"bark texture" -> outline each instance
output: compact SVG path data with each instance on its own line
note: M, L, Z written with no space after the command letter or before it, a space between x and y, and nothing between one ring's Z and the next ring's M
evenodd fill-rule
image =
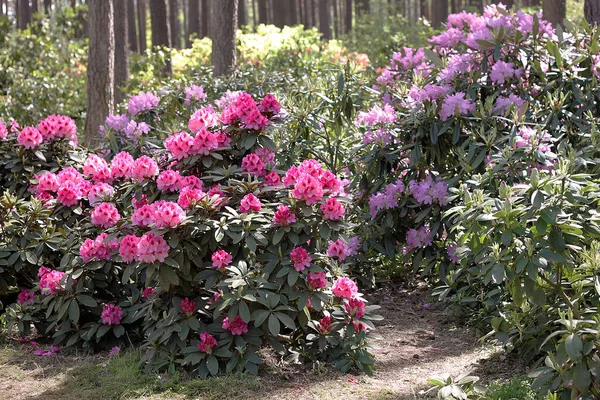
M120 104L124 99L124 92L119 88L126 84L129 79L128 46L128 13L127 0L113 0L114 6L114 44L115 48L114 53L114 92L115 104Z
M248 16L247 9L247 5L246 0L239 0L238 9L238 26L242 27L240 26L248 25L248 19L247 14Z
M220 76L232 71L236 64L236 40L237 12L238 0L220 0L212 4L212 57L213 71L216 76Z
M136 16L135 5L134 0L127 0L127 26L128 38L127 36L129 48L133 52L138 52L138 41L136 27Z
M171 47L170 27L168 13L167 0L150 0L150 10L151 22L152 42L153 46L160 46ZM165 64L163 70L163 75L168 75L172 73L172 70L169 55L165 55Z
M181 12L179 0L169 0L169 12L170 26L171 40L171 44L174 48L179 49L181 48L181 29L180 14Z
M345 0L344 21L344 32L347 33L352 29L353 17L353 1L351 0Z
M555 26L562 24L562 23L566 16L566 0L543 0L543 14L545 19L549 21Z
M211 3L207 0L202 0L201 17L201 37L211 37Z
M440 28L442 24L446 22L448 18L448 0L437 0L432 3L431 14L432 24L434 28Z
M269 22L268 11L267 4L267 0L258 0L258 8L259 20L259 24L268 24Z
M88 145L93 145L99 141L99 126L103 124L107 116L113 112L114 104L114 46L113 0L104 0L102 1L92 1L88 3L89 33L89 45L87 74L88 80L88 98L87 115L85 127L85 140Z
M146 23L147 14L146 7L146 0L137 0L138 12L138 17L139 39L139 49L141 53L145 52L147 47Z
M196 36L200 36L201 33L200 28L200 0L189 0L188 19L188 27L186 41L186 46L191 48L191 36L196 33Z
M330 12L330 0L318 0L319 14L319 29L323 36L323 39L328 40L332 39L331 23Z
M588 23L592 26L596 25L600 25L600 0L585 0L584 7L584 15Z

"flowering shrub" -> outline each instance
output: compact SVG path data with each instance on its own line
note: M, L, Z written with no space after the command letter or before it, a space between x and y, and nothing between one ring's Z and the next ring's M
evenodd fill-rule
M30 320L45 327L44 332L59 344L112 348L128 334L129 338L142 340L147 351L143 359L149 369L165 369L189 364L203 376L224 371L258 371L257 349L264 344L272 346L275 350L311 360L322 359L334 362L343 371L354 368L370 371L374 360L367 348L376 306L367 306L354 281L345 276L358 243L347 236L348 223L343 220L344 206L348 201L343 182L314 159L305 160L286 170L279 169L274 157L275 145L266 133L279 119L280 105L273 96L265 96L259 103L247 93L235 93L221 99L215 106L199 106L200 112L189 112L190 132L178 131L164 139L164 147L142 156L119 152L109 160L93 154L78 166L39 176L37 190L43 191L52 219L66 215L73 240L60 245L61 261L40 268L41 279L21 294L22 301L10 307L8 321L27 334ZM135 111L149 115L157 102L146 94L134 99Z

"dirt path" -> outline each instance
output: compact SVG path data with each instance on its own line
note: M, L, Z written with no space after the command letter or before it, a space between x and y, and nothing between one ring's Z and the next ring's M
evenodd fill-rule
M376 371L372 377L365 376L341 375L331 366L322 367L315 371L309 371L278 365L267 365L267 372L258 377L245 378L239 382L234 381L223 384L225 393L210 394L211 382L206 386L195 384L182 390L158 388L157 383L147 384L142 377L133 391L125 381L123 390L103 391L101 387L84 388L88 379L83 371L105 371L106 358L70 355L58 355L51 357L39 357L8 347L0 352L0 390L3 399L74 399L83 396L87 399L130 398L164 399L205 398L237 398L247 400L258 393L265 399L419 399L428 398L419 392L427 386L427 378L438 374L449 373L455 376L462 374L473 374L490 378L505 377L521 369L500 360L504 357L489 345L483 345L464 327L453 324L438 305L427 305L428 298L426 293L419 291L382 289L372 295L372 302L381 304L385 320L377 329L382 338L378 342ZM89 386L102 386L97 381Z

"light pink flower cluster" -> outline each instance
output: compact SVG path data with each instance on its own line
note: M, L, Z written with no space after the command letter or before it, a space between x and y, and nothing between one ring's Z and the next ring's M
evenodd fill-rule
M109 228L115 226L120 219L120 215L117 209L113 204L104 202L94 207L91 213L91 220L92 224L105 228Z
M221 116L221 121L226 124L235 125L239 124L245 129L262 131L269 123L269 119L261 113L259 106L249 93L241 93L234 101L223 109Z
M350 299L354 298L358 293L358 288L355 282L351 279L347 277L339 277L334 283L332 288L332 292L335 296L343 298Z
M251 193L249 193L243 197L240 203L240 212L245 213L252 211L257 212L258 212L262 209L262 205L259 199Z
M110 260L113 251L117 249L118 245L118 239L106 240L109 234L103 233L93 240L89 238L86 239L80 248L80 254L84 263L93 260Z
M335 198L328 198L325 203L320 206L320 208L323 213L324 218L328 220L339 220L345 215L345 210L341 203Z
M195 85L191 85L184 89L185 96L184 105L189 106L192 101L197 102L203 100L207 97L202 86Z
M156 182L157 184L157 188L162 191L167 192L175 192L180 190L181 186L182 177L179 171L169 170L163 170L159 175Z
M142 295L143 298L147 299L151 296L155 294L156 294L156 292L155 288L151 287L148 287L144 289Z
M200 332L200 342L198 343L198 347L200 351L208 354L211 354L213 350L217 345L217 341L210 333L206 332L202 332L201 334Z
M241 165L244 171L252 175L257 176L261 176L265 175L265 164L259 155L252 153L245 156L242 161Z
M393 107L389 104L385 104L383 108L382 108L377 105L375 105L370 111L360 112L357 118L357 125L371 127L380 125L384 126L392 124L397 120L397 116Z
M232 263L233 259L231 255L224 250L218 250L213 253L211 257L212 262L212 266L217 269L223 271L228 266Z
M307 250L301 247L296 247L290 251L290 258L296 271L300 272L309 267L312 260L312 257L309 255Z
M143 227L153 226L157 228L174 228L183 222L186 217L185 211L176 203L161 200L151 204L147 204L140 207L135 210L131 218L132 224L138 226L145 226Z
M291 193L292 197L301 200L305 201L307 205L315 204L321 200L326 192L332 195L336 195L341 192L342 185L341 181L329 171L323 170L320 163L313 159L303 161L298 167L292 166L286 173L282 181L286 187L294 187Z
M370 214L373 219L379 212L385 209L392 209L397 207L399 203L399 198L404 195L405 187L401 180L398 180L394 183L389 184L385 187L384 191L371 195L369 202Z
M327 280L325 272L321 271L317 272L309 272L309 273L306 278L307 283L310 289L315 290L325 288L327 285Z
M225 318L222 323L222 328L230 331L232 335L241 335L248 332L248 326L239 315L237 315L231 323L228 317Z
M119 325L123 316L123 311L119 305L110 304L106 304L103 308L101 315L101 319L103 324L108 325Z
M434 181L430 174L425 180L419 181L411 180L409 183L409 189L411 194L420 205L426 204L431 205L435 201L441 205L446 205L446 197L448 193L448 186L446 182L442 181Z
M349 315L358 319L362 318L365 314L365 302L357 298L350 298L344 302L344 304L346 311Z
M159 171L156 161L147 156L142 156L134 161L131 172L131 178L139 182L141 182L154 176L158 175Z
M112 177L115 179L122 179L130 177L132 173L135 160L128 152L119 152L111 161L110 165Z
M147 233L141 237L137 245L137 249L136 253L137 261L143 262L151 264L157 261L164 262L169 254L170 247L162 236L156 235L153 233Z
M514 63L510 62L498 61L492 65L490 75L489 73L490 78L494 83L498 84L502 84L508 79L521 76L522 70L516 68Z
M130 114L135 115L140 113L149 111L157 107L160 101L157 96L150 92L142 93L131 97L128 103L128 110Z
M61 281L65 275L65 273L56 270L52 270L48 268L41 266L38 271L37 275L40 279L38 286L43 294L48 294L52 295L58 290L62 290L60 285Z
M274 115L279 114L281 110L281 106L280 104L273 94L267 94L260 103L258 107L260 112L267 115Z
M320 321L319 319L318 326L319 332L324 335L325 335L329 334L332 328L331 316L324 316Z
M115 131L120 132L124 132L131 120L124 114L120 115L110 115L106 118L105 122L106 126Z
M35 128L29 126L24 128L19 132L17 136L17 140L19 144L27 149L32 149L40 145L43 141L43 137L39 131Z
M188 128L192 133L196 133L204 129L210 129L215 127L219 125L219 117L218 115L212 106L208 106L195 111L188 122Z
M112 182L112 172L107 163L104 159L96 155L92 154L86 160L83 167L83 173L89 177L95 182Z
M34 295L33 291L29 290L25 289L27 290L22 290L17 297L17 303L23 305L31 304L33 303L35 298L35 293Z
M170 152L173 157L179 160L183 159L191 155L194 144L194 138L186 132L180 132L172 135L168 137L165 141L165 145L166 149Z
M460 116L469 114L475 110L475 104L469 99L465 97L465 93L459 92L452 95L446 96L442 103L442 106L439 112L441 119L445 121L451 117L456 116Z
M6 139L8 135L8 131L6 126L4 122L0 120L0 140L4 140Z
M341 262L345 260L350 254L351 250L347 243L341 239L336 240L330 243L327 249L327 254L329 257L336 258Z
M274 215L273 221L278 224L282 226L286 226L296 222L296 218L295 214L291 211L289 206L283 205L279 205L277 210Z
M94 205L103 201L109 200L113 197L115 192L114 188L110 185L103 182L99 182L90 188L87 194L88 200L90 205Z
M75 122L70 117L61 115L50 115L38 124L38 130L45 141L49 141L64 138L76 144L77 144L77 128Z

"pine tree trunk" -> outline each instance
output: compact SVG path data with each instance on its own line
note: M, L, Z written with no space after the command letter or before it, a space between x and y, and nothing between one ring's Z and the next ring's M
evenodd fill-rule
M284 0L276 0L273 4L273 24L279 28L283 28L286 24L286 15L288 11L288 2Z
M210 26L211 20L211 8L208 0L202 0L201 7L201 36L202 38L211 36Z
M38 13L39 11L39 7L38 0L32 0L31 5L31 14L32 16Z
M429 0L420 0L421 12L421 17L429 21L431 20L429 4Z
M442 23L446 22L448 18L448 0L436 0L432 5L431 12L432 26L437 29L441 27Z
M115 104L120 104L124 99L124 93L119 87L123 86L129 81L128 48L128 29L127 0L113 0L114 4L114 44L115 48L114 53L114 94Z
M246 0L239 0L238 9L238 25L239 27L243 26L248 25L247 11L247 7Z
M344 32L347 33L351 31L352 30L353 16L353 0L345 0L345 4L344 23Z
M334 34L336 39L339 38L341 31L340 33L339 21L338 4L338 0L331 0L331 5L333 9L333 18Z
M332 39L330 12L330 0L318 0L319 12L319 29L323 36L323 40L328 40Z
M361 16L369 13L370 11L370 5L369 0L356 0L356 12L357 16Z
M258 6L259 24L268 24L269 19L268 17L267 0L258 0Z
M600 25L600 0L585 0L584 7L584 14L587 21L591 26Z
M128 37L128 41L129 49L133 52L138 52L138 44L137 33L136 29L135 8L134 0L127 0L127 21Z
M300 19L300 15L299 0L290 0L290 7L288 11L288 16L287 20L289 26L294 26L299 24Z
M220 0L217 2L213 3L211 28L212 26L212 55L213 71L215 76L220 76L229 73L235 68L236 62L236 40L237 12L238 0Z
M252 0L251 7L252 5L252 12L253 28L255 31L258 24L258 11L257 7L256 0Z
M45 13L48 14L50 13L52 6L52 0L43 0L44 10Z
M552 23L554 27L562 23L566 16L566 0L543 0L543 15L545 19Z
M186 39L186 45L188 48L192 45L190 37L195 33L199 37L201 33L200 28L200 0L189 0L189 5L188 28L188 35Z
M104 0L102 1L90 1L88 5L88 17L90 26L87 75L88 79L87 91L88 97L87 115L85 127L85 141L89 146L99 142L99 128L104 122L107 116L113 112L114 102L114 49L115 51L113 16L113 0Z
M167 0L150 0L151 31L153 46L158 46L171 47L170 38L170 27L168 13ZM163 70L163 74L167 75L172 73L171 63L168 54L165 61L165 65Z
M146 22L147 18L146 5L146 0L137 0L138 12L138 17L139 39L139 47L140 53L145 53L147 46L147 29Z
M24 30L31 21L31 11L30 6L28 0L18 0L17 3L18 12L17 13L17 25L18 29Z
M173 48L180 49L181 47L181 24L180 19L181 11L180 7L179 0L169 0L169 16L171 39L171 44Z

